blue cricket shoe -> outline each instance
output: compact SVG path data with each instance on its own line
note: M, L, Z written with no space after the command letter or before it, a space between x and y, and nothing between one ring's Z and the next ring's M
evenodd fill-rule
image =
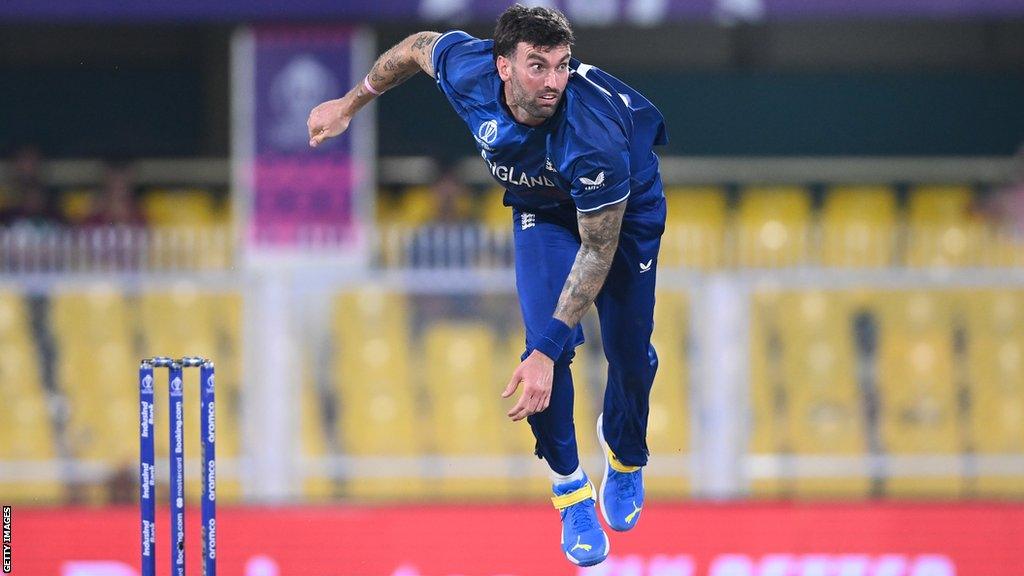
M561 545L566 557L575 564L581 566L591 566L602 562L608 555L610 546L609 541L600 524L596 514L594 488L585 475L582 480L553 485L552 503L560 513L562 522Z
M602 515L609 526L615 531L627 531L636 526L644 503L644 490L642 476L642 467L625 465L619 461L605 440L603 433L603 414L597 419L597 434L605 455L606 465L598 499Z

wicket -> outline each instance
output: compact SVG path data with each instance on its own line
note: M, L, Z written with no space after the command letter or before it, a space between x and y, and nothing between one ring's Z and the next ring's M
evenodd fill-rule
M169 467L170 493L171 573L175 576L185 576L185 555L184 404L183 368L199 367L200 371L200 423L202 454L201 538L204 576L216 576L216 513L215 402L215 380L213 363L205 358L191 356L177 360L167 357L157 357L141 360L139 372L140 412L140 491L142 576L156 576L156 474L154 440L154 368L168 368L169 410Z

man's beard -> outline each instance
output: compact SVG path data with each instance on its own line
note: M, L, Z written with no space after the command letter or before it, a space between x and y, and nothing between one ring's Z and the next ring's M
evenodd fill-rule
M525 111L530 116L536 118L548 118L552 116L557 108L558 100L555 100L553 105L549 107L543 107L538 104L536 100L537 96L530 94L513 78L511 83L514 105Z

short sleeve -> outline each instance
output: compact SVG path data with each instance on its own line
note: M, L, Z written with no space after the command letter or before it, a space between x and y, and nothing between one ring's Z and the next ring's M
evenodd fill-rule
M490 58L490 48L488 43L459 30L454 30L442 34L435 43L431 55L436 81L440 89L460 113L465 101L473 99L481 75L488 67L493 68L493 63Z
M570 193L578 210L582 212L594 211L609 205L626 200L630 193L629 146L621 128L613 122L595 123L575 127L571 149L573 150L566 173L571 178Z

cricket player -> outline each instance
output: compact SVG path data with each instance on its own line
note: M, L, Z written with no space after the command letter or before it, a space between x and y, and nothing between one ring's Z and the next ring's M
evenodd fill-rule
M465 122L490 173L505 190L504 204L512 208L517 287L526 334L526 349L502 396L510 398L521 384L522 394L507 415L515 422L527 418L536 439L536 454L548 463L553 481L552 502L562 518L561 546L568 559L581 567L597 564L607 558L610 543L596 516L596 505L610 528L621 532L636 527L644 501L642 470L648 459L646 436L650 392L659 361L651 344L657 260L667 210L654 146L668 143L662 115L644 96L609 74L572 58L574 35L566 18L559 10L514 5L500 16L492 40L478 39L460 31L415 33L381 55L363 81L341 98L320 104L311 112L308 123L311 147L343 132L360 108L421 70L435 79L438 87ZM573 416L573 385L569 367L576 347L584 341L579 321L590 306L596 305L609 369L602 416L598 418L597 433L607 460L598 492L580 466Z

